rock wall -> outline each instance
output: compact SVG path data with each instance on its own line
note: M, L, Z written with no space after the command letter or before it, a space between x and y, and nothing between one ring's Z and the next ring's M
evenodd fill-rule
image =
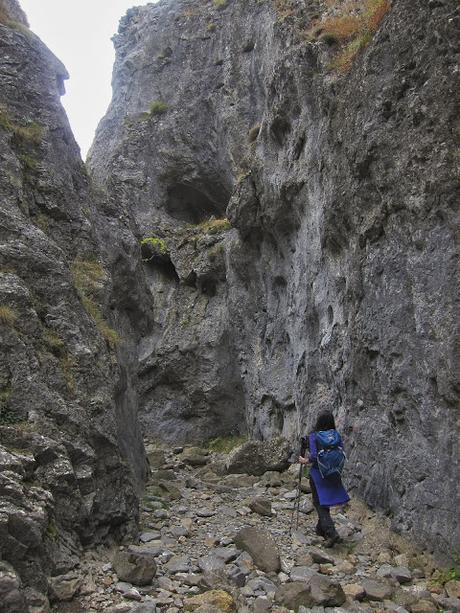
M146 462L136 414L137 340L146 317L142 307L131 308L130 300L119 297L119 271L135 282L137 294L142 293L142 272L129 249L138 251L138 243L124 239L122 222L110 223L107 213L99 226L98 211L111 209L104 195L92 191L84 165L59 100L67 74L64 67L29 29L18 4L11 1L0 3L0 485L0 599L8 611L26 611L25 597L32 603L37 591L47 593L48 577L61 575L76 566L81 546L119 538L136 530L139 492L146 474ZM106 251L100 247L105 233L111 232Z
M322 2L233 0L223 3L176 0L129 10L115 39L114 99L102 122L89 157L89 170L99 188L107 190L119 211L128 216L137 239L152 238L143 252L155 318L153 328L140 344L143 424L147 431L167 440L191 440L245 427L253 437L266 438L279 431L294 440L312 424L319 409L334 408L349 447L348 483L352 490L392 517L394 526L439 551L458 549L458 389L458 242L458 131L458 7L453 0L395 0L370 43L356 58L349 74L341 75L330 68L338 52L334 40L310 35L325 6ZM229 217L232 229L217 220Z

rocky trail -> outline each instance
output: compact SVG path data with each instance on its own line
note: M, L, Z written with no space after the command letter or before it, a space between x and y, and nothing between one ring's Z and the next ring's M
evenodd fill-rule
M334 519L343 542L330 549L325 549L323 539L315 535L316 516L312 504L307 479L303 478L298 529L290 530L298 476L298 464L282 472L267 470L260 475L222 473L242 469L241 460L248 462L247 472L262 472L271 465L261 466L249 456L221 455L198 448L162 449L151 445L147 447L151 468L151 477L142 502L140 534L137 542L113 548L87 552L78 569L55 580L53 587L55 602L53 610L63 613L93 612L124 613L177 613L181 611L196 611L200 613L247 612L327 611L387 611L419 613L460 610L460 581L451 580L442 585L443 571L437 569L431 556L416 550L410 543L390 530L388 521L356 501L334 511Z

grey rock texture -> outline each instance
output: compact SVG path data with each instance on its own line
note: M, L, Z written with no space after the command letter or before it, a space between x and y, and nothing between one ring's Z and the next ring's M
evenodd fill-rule
M114 98L101 124L88 161L95 182L109 193L117 213L130 219L137 239L152 236L165 240L169 259L145 262L156 324L140 345L143 424L166 440L191 440L239 429L243 423L252 437L266 439L279 432L293 441L311 426L319 409L334 408L349 451L348 486L393 518L394 527L441 551L459 549L458 513L458 345L458 113L458 6L454 0L395 0L375 36L344 77L329 70L336 48L304 36L323 10L321 2L231 0L220 10L214 3L178 0L132 9L122 21L115 42ZM212 247L202 224L211 217L230 219L233 229L214 235ZM205 237L185 246L179 235L194 231Z
M124 297L116 297L119 272L127 265L121 228L112 232L109 258L100 247L103 228L111 229L106 217L99 227L97 208L104 208L104 197L92 192L84 165L59 100L67 74L63 65L27 27L25 18L16 1L0 2L0 467L0 558L15 570L2 576L2 600L22 609L23 591L47 593L48 577L66 574L76 566L82 546L117 539L135 532L138 513L138 497L147 468L136 414L137 406L134 391L137 364L131 346L143 324L138 310L130 314L137 327L130 323L129 305ZM14 588L17 574L19 595L3 596L6 584ZM115 258L119 267L113 274L110 269Z

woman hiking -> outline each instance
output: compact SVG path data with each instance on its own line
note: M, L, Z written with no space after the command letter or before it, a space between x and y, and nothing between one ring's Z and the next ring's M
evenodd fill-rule
M318 521L315 532L326 539L325 546L330 547L342 540L337 532L330 514L330 507L344 504L350 500L341 480L340 474L323 477L318 466L318 454L321 450L321 440L328 436L335 438L337 447L342 450L342 442L340 436L336 431L335 421L331 412L323 412L318 416L314 431L309 434L308 440L309 458L299 456L299 462L305 465L310 463L310 485L312 493L313 504L318 515Z

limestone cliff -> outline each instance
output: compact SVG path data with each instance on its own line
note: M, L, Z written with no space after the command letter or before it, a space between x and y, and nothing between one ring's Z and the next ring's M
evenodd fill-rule
M88 161L91 174L98 186L110 193L116 212L129 218L138 241L145 239L142 255L151 294L154 324L140 345L141 408L144 428L167 440L201 438L240 427L243 412L249 434L262 439L280 431L293 440L312 424L319 409L334 408L349 446L349 484L354 492L392 517L394 527L439 550L458 547L458 392L458 242L458 40L459 9L455 0L373 2L381 13L360 37L334 31L344 9L340 2L230 0L222 2L166 1L128 11L114 40L117 54L112 105L101 123ZM368 18L358 8L350 20Z
M141 489L146 470L144 451L136 416L137 396L133 393L136 365L133 343L143 324L139 309L126 314L126 299L118 298L117 272L124 270L125 276L135 278L136 258L127 259L121 230L114 228L110 243L111 258L118 257L118 271L111 271L112 260L103 253L96 209L103 209L101 196L91 191L88 177L59 99L68 73L61 63L29 29L17 2L0 2L0 471L0 600L14 611L28 611L24 598L31 602L36 596L34 589L47 594L47 577L62 574L75 567L82 546L132 533L138 512L137 492ZM11 591L7 588L19 585L18 572L25 592ZM111 229L104 218L105 231ZM136 320L135 328L128 317Z

